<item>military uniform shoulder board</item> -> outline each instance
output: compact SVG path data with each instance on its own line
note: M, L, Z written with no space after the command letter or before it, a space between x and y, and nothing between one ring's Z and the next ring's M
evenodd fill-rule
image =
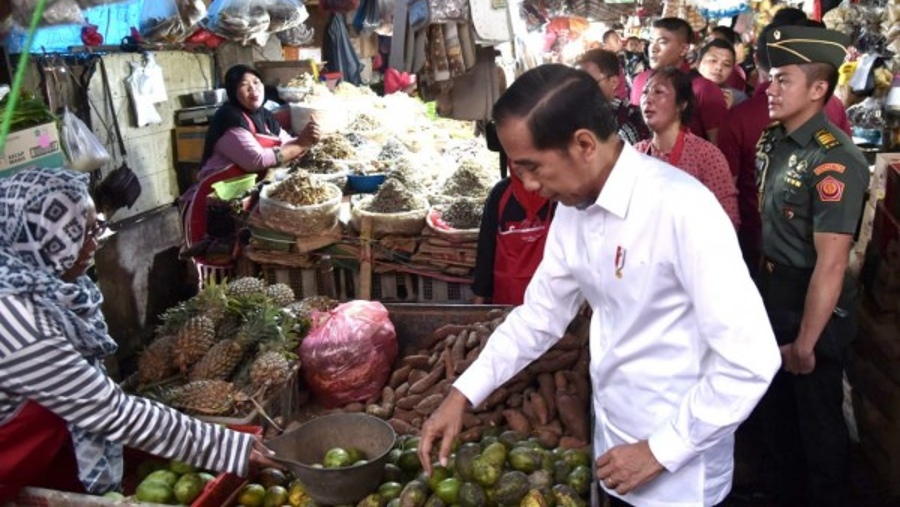
M841 145L841 142L827 129L824 128L819 130L815 134L815 139L825 150L829 150L833 148Z

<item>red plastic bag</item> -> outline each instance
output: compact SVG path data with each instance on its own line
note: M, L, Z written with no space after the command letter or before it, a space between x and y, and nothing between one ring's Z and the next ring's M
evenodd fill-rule
M398 345L394 327L389 319L387 309L379 302L357 300L342 304L328 312L314 315L314 329L301 343L299 353L303 366L304 376L312 392L324 407L331 408L366 399L379 393L390 376L392 365L398 354Z

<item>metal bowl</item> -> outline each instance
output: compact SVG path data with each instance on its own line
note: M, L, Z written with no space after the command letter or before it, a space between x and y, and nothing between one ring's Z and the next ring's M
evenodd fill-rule
M332 505L354 504L376 490L380 483L389 452L395 443L396 435L391 426L381 419L361 413L337 413L323 416L308 422L296 429L266 442L267 447L276 452L275 459L290 469L304 485L308 494L319 504ZM327 450L335 447L358 448L370 459L367 463L355 466L329 469L312 467L313 463L320 463Z
M207 90L196 92L190 94L194 106L210 106L222 104L227 100L227 94L224 88L221 88L213 90Z

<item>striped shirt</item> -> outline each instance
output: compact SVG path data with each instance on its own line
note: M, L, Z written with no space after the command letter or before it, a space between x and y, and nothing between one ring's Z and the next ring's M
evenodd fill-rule
M32 400L55 413L71 424L125 445L162 457L176 459L203 469L247 475L248 458L254 437L195 419L163 405L143 398L125 394L115 382L92 366L74 349L57 324L52 321L29 299L17 296L0 296L0 427L14 417L22 403Z

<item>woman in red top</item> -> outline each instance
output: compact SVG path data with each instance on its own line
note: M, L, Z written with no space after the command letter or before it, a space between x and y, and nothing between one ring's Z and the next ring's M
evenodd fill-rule
M688 128L693 108L693 95L690 77L674 67L664 67L653 72L646 83L641 98L641 111L646 124L653 133L652 139L643 141L634 146L637 150L667 162L696 178L712 191L735 226L739 225L737 194L727 161L719 149L713 144L691 133Z

